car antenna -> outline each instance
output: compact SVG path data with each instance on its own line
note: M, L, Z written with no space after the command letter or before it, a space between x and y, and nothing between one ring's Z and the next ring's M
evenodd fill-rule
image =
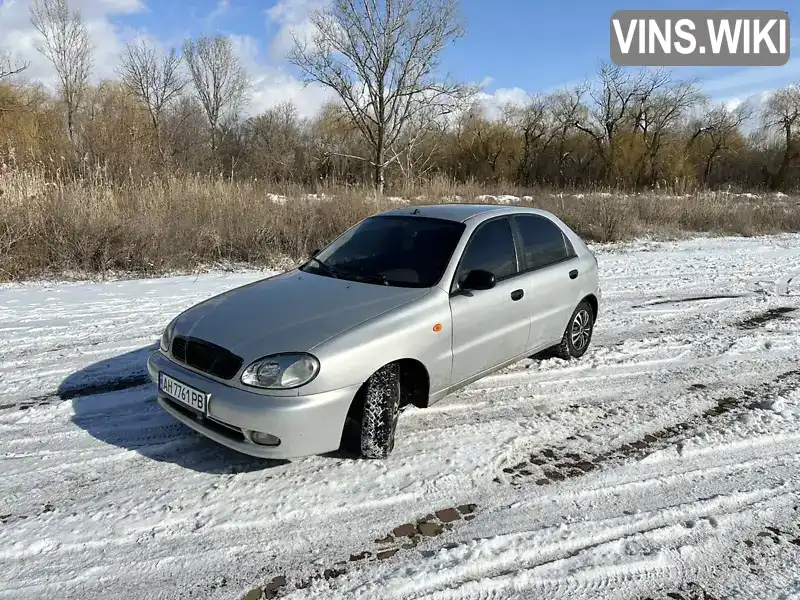
M416 214L415 215L420 213L420 212L419 208L415 208L412 212L412 214Z

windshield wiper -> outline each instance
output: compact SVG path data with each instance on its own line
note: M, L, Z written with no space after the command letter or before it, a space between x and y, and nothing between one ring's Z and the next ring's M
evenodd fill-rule
M391 285L389 279L385 276L378 273L369 272L362 268L348 266L346 267L340 267L340 273L350 274L364 281L376 281L387 286Z
M366 282L370 281L380 283L387 286L391 285L389 279L383 275L376 273L372 273L360 268L348 266L344 267L330 265L313 256L308 262L316 262L323 271L335 278L343 278L352 277L359 281Z
M335 278L339 278L341 272L332 266L313 256L308 262L316 262L321 268L324 271L330 275Z
M358 272L353 275L360 278L365 281L371 281L378 282L382 284L387 286L391 285L389 279L384 276L379 274Z

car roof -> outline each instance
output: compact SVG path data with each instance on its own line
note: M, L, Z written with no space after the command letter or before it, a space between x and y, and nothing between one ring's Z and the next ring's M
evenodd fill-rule
M474 217L487 216L491 213L499 215L504 214L525 213L546 215L547 213L541 210L517 206L486 204L465 204L449 203L445 204L410 206L395 209L381 213L383 215L416 215L422 217L435 218L462 223Z

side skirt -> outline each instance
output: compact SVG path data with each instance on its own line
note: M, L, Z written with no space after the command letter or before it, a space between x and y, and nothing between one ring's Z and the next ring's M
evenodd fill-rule
M485 370L476 375L472 376L433 394L429 396L428 405L429 407L445 397L483 378L523 359L534 355L559 343L560 339L555 342L542 345L526 351L520 355Z

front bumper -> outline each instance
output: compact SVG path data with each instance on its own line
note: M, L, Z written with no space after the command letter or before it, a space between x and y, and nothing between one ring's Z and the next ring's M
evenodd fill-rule
M209 394L206 415L200 415L159 393L158 402L165 411L194 430L223 445L243 453L262 458L285 459L331 452L339 448L346 415L359 387L355 386L307 396L268 396L228 386L197 373L171 360L159 350L149 355L147 372L157 385L160 371L191 386ZM254 443L241 430L267 433L281 439L278 446L267 446Z

